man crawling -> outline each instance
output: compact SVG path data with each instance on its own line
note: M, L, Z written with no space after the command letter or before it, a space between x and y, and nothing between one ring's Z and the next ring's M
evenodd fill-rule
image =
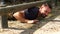
M37 20L37 19L39 16L44 18L45 17L51 12L51 6L49 4L45 3L43 4L39 7L33 7L20 11L17 12L13 14L13 18L14 17L19 21L23 22L24 23L36 23L40 20Z

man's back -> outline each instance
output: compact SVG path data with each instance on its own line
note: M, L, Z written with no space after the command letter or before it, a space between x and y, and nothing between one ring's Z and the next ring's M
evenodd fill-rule
M28 19L32 20L37 18L39 12L39 8L37 7L31 7L33 8L28 8L25 12L25 18Z

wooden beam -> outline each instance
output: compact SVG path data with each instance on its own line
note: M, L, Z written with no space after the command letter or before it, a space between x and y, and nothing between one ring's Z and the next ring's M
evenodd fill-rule
M7 15L6 14L1 16L0 17L0 28L8 28L8 24Z
M15 12L19 10L23 10L31 7L40 5L44 2L47 2L45 1L38 1L34 2L26 3L14 5L4 7L0 7L0 14L3 14L14 11ZM9 11L10 10L12 11Z
M1 20L2 28L8 28L8 24L7 15L2 15L1 18L2 22Z

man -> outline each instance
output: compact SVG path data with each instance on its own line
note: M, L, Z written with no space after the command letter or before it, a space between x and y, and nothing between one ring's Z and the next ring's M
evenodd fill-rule
M19 11L13 14L14 17L18 20L25 23L38 23L36 22L40 20L37 20L37 16L38 18L39 16L44 18L45 17L51 12L51 7L46 3L44 4L42 4L42 6L38 8L39 7L32 7L25 10Z

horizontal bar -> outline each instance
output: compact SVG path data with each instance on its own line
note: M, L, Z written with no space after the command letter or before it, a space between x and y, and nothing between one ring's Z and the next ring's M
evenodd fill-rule
M27 3L20 4L8 6L4 7L0 7L0 14L5 14L9 12L13 12L11 11L16 12L17 11L26 9L31 7L40 5L44 2L46 2L46 0L44 1L39 1Z

